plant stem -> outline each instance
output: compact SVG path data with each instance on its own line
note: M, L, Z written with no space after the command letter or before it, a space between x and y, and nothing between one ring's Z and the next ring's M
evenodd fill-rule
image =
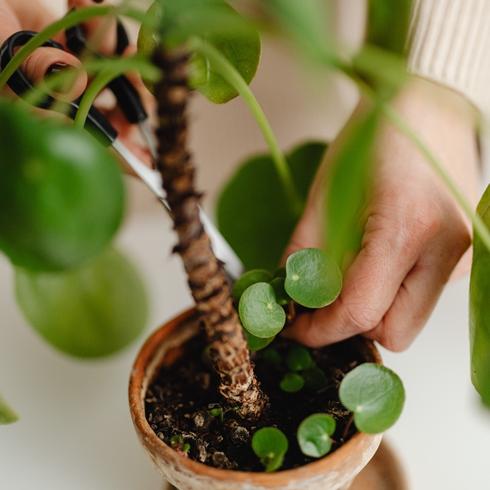
M490 233L487 227L479 215L474 211L473 207L453 180L444 167L418 135L402 118L392 107L387 104L382 104L382 109L387 118L404 134L410 139L424 157L436 174L440 177L463 211L473 224L474 228L489 251L490 251Z
M195 166L188 148L187 126L188 122L187 108L190 91L187 74L189 53L169 51L160 46L154 53L154 62L164 75L155 86L158 114L158 156L155 163L162 177L162 183L171 211L178 242L174 250L180 255L188 278L188 283L198 311L201 316L209 347L209 356L220 379L219 391L229 405L236 407L242 416L254 419L259 417L267 401L254 374L249 351L238 316L233 303L230 284L222 265L215 256L200 217L200 194L196 191L194 182Z
M198 38L193 38L190 43L191 48L205 56L212 62L213 66L224 79L237 91L249 108L259 127L270 150L272 158L275 164L277 172L286 192L294 212L299 215L303 207L302 199L300 197L295 186L289 167L276 139L270 124L263 110L252 91L241 75L231 63L212 45Z
M122 72L111 70L103 70L94 78L84 93L80 101L79 108L76 114L74 121L75 126L82 128L84 127L88 114L92 105L99 94L109 83Z
M90 84L84 93L80 102L78 110L75 119L75 123L78 127L83 128L88 114L92 105L99 94L112 80L128 71L137 69L141 66L146 66L147 62L136 55L132 57L112 60L105 60L104 67ZM159 74L158 69L148 70L154 75Z

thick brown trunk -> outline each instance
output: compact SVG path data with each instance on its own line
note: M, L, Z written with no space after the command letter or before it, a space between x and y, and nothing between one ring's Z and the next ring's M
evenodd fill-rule
M162 176L164 189L173 215L174 227L178 236L178 243L175 249L181 256L188 278L188 282L198 310L201 314L210 348L210 356L220 379L220 392L229 404L239 407L242 416L256 417L260 414L266 402L254 374L247 345L232 299L230 287L225 271L213 252L208 235L204 231L199 212L200 195L194 189L194 166L187 145L187 105L190 93L188 85L187 69L188 53L167 52L162 49L155 51L154 61L164 74L163 79L154 87L158 106L158 125L157 136L159 145L157 167Z

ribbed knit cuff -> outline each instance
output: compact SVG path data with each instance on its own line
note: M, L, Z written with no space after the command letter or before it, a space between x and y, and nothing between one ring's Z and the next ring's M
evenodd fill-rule
M466 96L486 116L490 116L490 0L414 0L408 44L408 69L412 73L450 87Z

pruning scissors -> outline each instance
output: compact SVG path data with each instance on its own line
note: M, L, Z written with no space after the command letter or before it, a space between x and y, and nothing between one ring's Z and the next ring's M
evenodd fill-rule
M126 162L133 171L156 196L170 216L171 212L162 188L160 174L147 166L127 148L119 138L116 130L100 111L92 106L88 112L85 128L95 136L104 144L111 146L118 155ZM152 154L156 156L156 147L151 129L148 123L148 118L138 93L129 80L124 76L119 76L108 86L114 94L125 116L129 122L138 124L143 137L147 142ZM226 271L232 279L236 279L243 271L243 265L233 250L206 214L200 209L203 225L210 238L213 249L218 259L223 262ZM38 33L31 31L18 31L10 36L0 48L0 69L3 70L14 55L17 48L21 47ZM58 109L73 119L76 115L79 108L80 98L70 102L56 100L53 96L47 94L36 104L41 109ZM8 85L18 96L23 97L34 87L20 68L8 79ZM85 38L82 28L67 31L67 46L76 53L81 52L85 47ZM121 23L118 23L118 52L123 51L128 44L128 37ZM50 47L64 50L63 46L54 40L47 40L42 47Z

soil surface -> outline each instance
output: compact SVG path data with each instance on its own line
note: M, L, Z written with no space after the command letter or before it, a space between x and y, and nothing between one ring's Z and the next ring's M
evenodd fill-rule
M263 467L251 448L251 437L257 429L266 426L275 426L282 430L289 440L289 448L281 469L291 469L308 463L314 460L302 454L296 441L296 431L303 418L316 412L329 413L335 418L337 424L332 452L355 433L351 413L342 406L338 398L338 388L343 376L357 365L370 360L358 339L353 339L320 349L309 349L316 365L324 374L318 374L318 369L304 373L306 384L298 393L287 393L280 389L279 384L285 373L290 372L284 360L294 343L283 338L275 340L271 346L253 355L256 373L263 389L269 397L270 403L261 420L252 423L239 417L234 410L226 407L217 392L217 379L206 357L204 339L201 334L187 342L180 356L171 366L163 366L149 387L145 401L146 417L152 429L165 443L194 460L219 468L247 471L263 471Z

